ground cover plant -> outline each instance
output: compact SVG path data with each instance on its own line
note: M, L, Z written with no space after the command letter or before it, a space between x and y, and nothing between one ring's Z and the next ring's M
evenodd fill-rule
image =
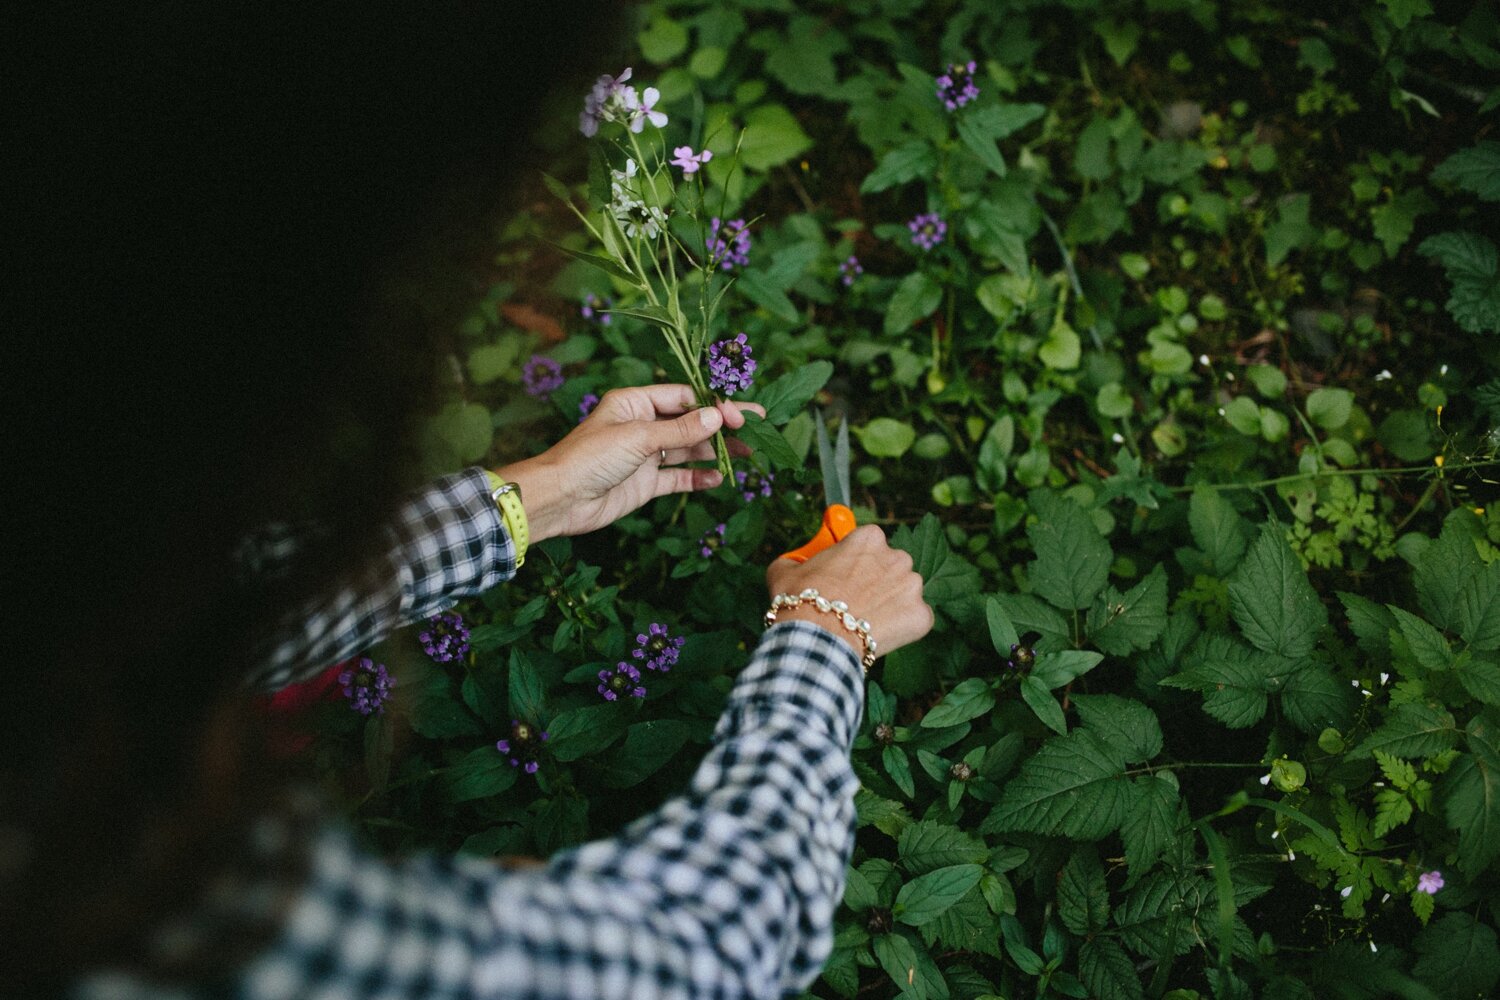
M713 494L661 500L603 533L539 546L517 580L368 652L319 705L312 753L364 834L380 847L539 856L618 828L684 786L761 625L764 563L806 539L822 514L813 411L853 431L856 513L912 553L939 621L934 634L874 670L855 759L860 827L833 954L811 996L919 998L1482 997L1500 985L1496 856L1500 856L1500 154L1500 17L1492 3L975 0L658 0L640 7L638 34L592 94L566 95L544 140L556 156L550 178L498 235L491 275L451 344L452 399L426 428L432 472L503 460L558 439L610 387L672 380L764 403L768 417L746 430L757 454Z

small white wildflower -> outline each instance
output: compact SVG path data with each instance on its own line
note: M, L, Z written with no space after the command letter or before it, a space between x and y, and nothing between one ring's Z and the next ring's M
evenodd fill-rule
M1383 381L1392 379L1394 377L1392 373L1389 369L1383 369L1373 377L1375 381Z
M1446 376L1450 366L1445 363L1440 366L1440 375Z
M1344 888L1340 890L1340 894L1342 898L1347 898L1351 895L1353 887L1352 885Z
M1263 785L1263 786L1268 785L1271 779L1271 775L1268 773L1259 778L1259 783Z
M1289 862L1295 861L1295 852L1289 849L1288 852L1287 858Z
M1381 903L1383 904L1387 902L1391 899L1391 894L1388 892L1382 896Z
M1225 416L1226 412L1225 408L1221 407L1217 411L1220 416Z
M1124 443L1123 435L1118 432L1113 433L1111 438L1113 443L1120 444Z
M1379 674L1380 682L1383 685L1388 682L1390 675L1388 672L1382 672Z
M1199 362L1204 366L1209 366L1211 363L1209 356L1206 354L1201 354L1199 358Z
M1377 948L1376 943L1372 940L1370 940L1369 945L1372 953L1377 953Z

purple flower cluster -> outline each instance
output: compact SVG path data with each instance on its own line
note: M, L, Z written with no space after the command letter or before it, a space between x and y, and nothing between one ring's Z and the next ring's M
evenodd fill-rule
M375 664L370 657L361 657L354 665L343 670L338 676L338 681L343 689L344 695L355 711L362 715L382 714L384 705L389 698L393 683L384 664Z
M743 498L748 504L758 498L769 498L772 493L772 483L775 475L769 472L763 473L755 469L747 470L739 470L735 472L736 483Z
M839 264L840 281L847 287L852 285L856 277L864 273L864 269L857 256L851 255L845 260Z
M723 222L717 217L713 217L710 222L711 234L705 245L713 261L717 261L720 268L725 271L748 265L751 245L751 237L746 227L748 223L742 218Z
M597 394L590 392L584 394L579 403L578 407L580 415L579 420L580 424L599 402L600 398Z
M512 767L522 767L528 773L535 773L539 766L537 759L542 749L540 745L549 739L550 734L530 724L512 719L510 738L498 740L495 744L497 751L505 755Z
M523 387L528 394L535 397L545 397L563 385L564 379L561 373L561 365L553 359L540 355L533 355L523 366L522 375Z
M973 78L977 64L972 60L964 64L956 63L950 64L945 74L937 78L937 95L949 112L954 111L978 97L980 92Z
M937 212L920 213L906 224L912 235L912 244L926 251L928 251L944 241L947 230L947 224Z
M614 669L600 670L597 675L600 682L597 686L597 691L605 700L613 702L624 696L628 696L643 699L646 695L646 688L640 684L640 673L638 669L627 662L621 660Z
M418 639L427 655L435 662L446 663L460 660L469 649L470 632L464 623L462 616L455 612L436 615L427 621L426 628L418 634Z
M643 665L648 669L666 672L677 662L680 648L684 645L685 637L671 637L668 628L664 623L652 623L646 632L637 636L637 648L631 652L633 657L645 661Z
M609 326L612 322L612 315L607 311L613 303L609 297L601 297L589 292L581 303L580 314L584 319L602 326Z
M749 389L753 383L753 375L757 368L757 363L753 358L746 333L740 332L734 337L721 340L711 344L708 350L709 387L722 392L727 396L732 396L734 392Z
M726 530L726 524L720 523L705 531L699 542L701 555L706 558L711 558L718 548L722 545Z
M1422 873L1418 878L1417 891L1431 895L1434 895L1446 885L1440 870L1434 870Z
M659 129L668 123L668 116L654 107L660 99L660 92L652 86L641 92L626 84L633 72L628 66L617 78L602 74L585 99L579 122L581 132L588 137L594 136L603 122L616 121L626 125L633 133L640 133L647 121Z

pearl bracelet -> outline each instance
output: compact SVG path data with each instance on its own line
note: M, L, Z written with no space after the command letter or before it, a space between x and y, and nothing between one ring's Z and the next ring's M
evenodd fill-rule
M853 615L844 601L825 599L815 588L808 588L797 594L778 594L773 597L770 608L766 612L764 618L765 627L769 628L776 623L780 611L784 608L796 607L808 602L821 612L830 612L837 616L845 629L858 635L863 645L864 651L860 663L866 675L877 657L877 643L870 633L870 623Z

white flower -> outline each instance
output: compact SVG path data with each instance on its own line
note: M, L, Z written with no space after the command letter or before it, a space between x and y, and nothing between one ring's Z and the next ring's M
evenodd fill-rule
M647 119L654 127L661 128L667 124L668 118L665 113L655 110L654 106L660 98L660 92L654 87L647 87L643 94L639 94L632 88L627 88L621 98L628 117L628 126L633 133L642 132Z
M666 215L660 208L646 205L638 200L627 199L614 205L614 215L628 238L634 239L642 236L654 240L659 236L666 222Z

